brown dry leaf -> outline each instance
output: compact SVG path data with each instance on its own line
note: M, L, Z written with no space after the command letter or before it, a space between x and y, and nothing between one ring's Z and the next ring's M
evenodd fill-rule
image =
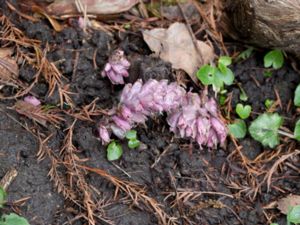
M55 31L59 32L63 30L63 27L53 18L46 13L43 8L42 8L38 6L32 6L32 9L33 11L42 15L47 19L48 19L48 20L54 29Z
M5 82L9 81L18 76L19 72L18 66L16 60L12 58L13 50L10 48L0 48L0 81L4 81Z
M293 207L297 205L300 205L300 195L290 195L286 197L279 200L278 199L278 204L277 208L282 212L280 213L287 214L288 212L290 207Z
M161 59L172 63L172 67L175 69L181 69L188 73L192 80L196 83L198 82L195 74L201 66L210 62L214 59L214 52L212 48L204 42L198 40L197 39L195 45L186 25L185 24L176 22L171 25L168 29L159 28L148 30L143 31L143 36L145 41L152 51L159 55Z
M113 14L123 12L128 10L140 1L138 0L81 0L81 4L86 7L86 12L89 14ZM54 2L47 7L47 11L51 14L56 15L63 15L70 14L83 13L78 11L76 4L74 0L55 0Z

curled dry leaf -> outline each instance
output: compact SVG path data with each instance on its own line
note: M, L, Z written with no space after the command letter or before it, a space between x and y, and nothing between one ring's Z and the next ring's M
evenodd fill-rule
M87 7L86 8L86 12L89 14L113 14L123 12L128 10L140 1L136 0L81 0L82 5ZM74 0L55 0L54 2L50 4L47 8L48 13L59 16L62 15L81 13L77 8Z
M16 60L12 58L12 56L13 50L10 48L0 48L0 72L1 70L0 77L0 81L8 82L9 81L18 76L19 72L18 66Z
M281 211L281 213L286 214L287 214L290 208L296 206L296 205L300 205L300 195L290 195L286 197L279 200L278 200L277 204L278 204L277 208Z
M213 60L214 56L214 51L210 46L203 42L198 40L194 43L190 33L186 25L185 24L176 22L171 25L168 29L159 28L148 30L143 31L143 37L145 41L150 48L155 54L159 55L161 59L172 63L172 67L175 69L181 69L188 73L192 80L196 83L198 83L197 79L195 74L199 68L203 65L208 63Z

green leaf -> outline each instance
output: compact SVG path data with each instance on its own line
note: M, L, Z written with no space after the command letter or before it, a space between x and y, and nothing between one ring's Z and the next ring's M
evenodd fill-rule
M140 141L136 139L130 139L128 142L128 146L131 150L132 149L139 147L140 143Z
M229 130L229 133L232 135L236 138L240 139L245 137L247 132L247 128L246 123L242 120L236 120L233 124L229 124L228 126Z
M107 157L109 161L117 160L121 157L123 153L122 146L114 141L113 141L108 145L107 150Z
M294 105L299 107L300 105L300 84L299 84L296 89L295 92L294 101Z
M296 140L300 141L300 121L299 119L296 123L294 130L294 136Z
M216 72L216 68L209 65L203 65L198 71L196 75L198 79L202 82L202 84L206 85L210 85L214 83L215 76Z
M1 218L0 225L30 225L29 223L25 218L21 217L18 215L14 213L10 213L9 215L3 215Z
M272 223L269 225L280 225L277 223Z
M271 108L274 103L274 101L269 99L266 99L264 105L265 103L265 105L267 109Z
M273 114L265 113L261 115L257 118L257 119L252 122L249 128L249 132L252 137L256 140L260 142L265 146L269 146L270 148L274 148L275 146L279 144L278 130L280 126L281 126L283 121L282 117L275 113Z
M284 58L283 54L281 50L272 50L265 55L264 60L264 64L265 68L268 68L272 66L274 69L278 69L282 67L284 63Z
M228 70L227 66L231 65L232 61L231 57L225 56L221 56L218 61L218 67L222 74L226 74L228 73L227 68Z
M296 224L299 224L300 222L300 205L299 205L292 207L291 211L290 209L287 215L287 218L288 222Z
M0 188L0 208L2 208L6 200L6 194L5 190L1 187Z
M243 119L247 119L249 117L252 110L252 107L250 105L246 105L244 106L243 104L239 103L236 106L236 112L242 120Z
M218 61L218 68L220 64L221 65L222 65L226 67L232 64L232 60L231 57L227 56L221 56Z
M216 73L216 79L214 80L219 79L225 83L227 85L232 85L232 84L234 80L234 75L232 71L230 71L232 70L226 67L225 70L225 72L219 71L219 69Z
M136 139L137 137L137 131L133 130L130 130L126 132L125 137L130 140L131 139Z
M249 48L242 52L241 52L237 58L237 59L241 59L245 60L249 58L251 55L254 49L253 47L249 47Z

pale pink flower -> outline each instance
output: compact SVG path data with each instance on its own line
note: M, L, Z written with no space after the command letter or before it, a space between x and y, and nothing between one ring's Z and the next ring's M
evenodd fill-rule
M128 70L130 66L130 65L129 61L125 58L124 53L122 50L117 50L113 52L113 53L106 64L103 71L101 73L102 77L106 77L107 76L113 84L124 84L124 77L128 77L129 75Z
M24 101L30 104L35 106L39 106L41 104L40 100L33 96L26 96L24 99Z

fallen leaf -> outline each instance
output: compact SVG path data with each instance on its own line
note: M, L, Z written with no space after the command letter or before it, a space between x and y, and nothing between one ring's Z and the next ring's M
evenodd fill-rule
M12 58L13 50L10 48L0 48L0 81L2 81L6 82L11 80L18 76L19 72L18 66L16 60Z
M55 31L59 32L63 30L63 27L53 18L46 13L43 8L42 8L38 6L32 6L32 9L33 11L42 15L47 19L48 19L48 20L54 29Z
M128 10L140 1L138 0L81 0L82 5L87 7L86 8L86 12L89 14L113 14L123 12ZM55 15L62 15L80 13L77 8L74 0L55 0L54 2L50 4L47 8L48 13Z
M298 195L290 195L286 197L279 200L278 199L278 204L277 208L282 212L280 213L287 214L290 208L296 206L296 205L300 205L300 196Z
M203 65L208 63L213 60L214 56L214 52L212 48L204 42L196 40L197 49L196 47L186 25L185 24L176 22L171 25L168 29L159 28L148 30L143 31L143 36L145 41L152 51L153 51L162 59L171 63L174 69L181 69L188 73L192 80L196 83L198 83L198 80L195 74L199 68Z

